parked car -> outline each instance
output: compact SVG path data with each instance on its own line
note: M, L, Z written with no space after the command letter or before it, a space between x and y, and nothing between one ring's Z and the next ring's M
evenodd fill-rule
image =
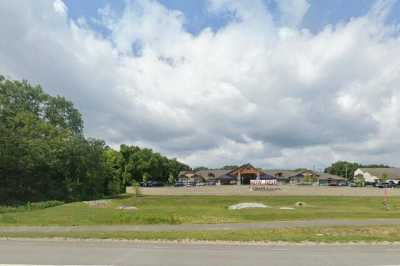
M149 181L148 184L149 187L160 187L164 186L164 183L160 181Z
M181 187L185 186L185 183L183 182L177 182L173 185L176 187Z
M383 182L379 182L375 183L375 187L382 188L393 188L397 186L398 185L394 182L390 180L391 181Z
M217 183L217 181L215 180L208 180L207 183L207 185L212 186L212 185L216 185Z
M155 181L151 180L151 181L144 182L140 182L140 186L143 187L160 187L164 186L164 183L160 181Z

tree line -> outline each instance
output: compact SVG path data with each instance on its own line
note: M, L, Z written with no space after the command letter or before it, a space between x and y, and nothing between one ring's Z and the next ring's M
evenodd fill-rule
M91 138L86 138L83 133L83 119L79 111L74 107L73 103L60 96L51 96L43 91L40 86L32 86L26 81L16 81L7 79L0 75L0 204L12 204L33 201L56 200L70 201L91 199L114 195L125 192L127 184L149 178L164 181L175 178L181 170L188 170L188 166L179 162L175 159L169 159L149 149L144 149L134 146L121 145L119 151L112 149L102 140Z
M342 161L337 161L330 166L326 168L325 168L324 172L344 177L350 180L354 180L354 172L359 168L389 168L390 166L382 164L371 164L365 165L358 163L354 162Z

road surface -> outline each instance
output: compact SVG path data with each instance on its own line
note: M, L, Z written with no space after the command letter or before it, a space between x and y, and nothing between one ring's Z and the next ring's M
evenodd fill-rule
M0 227L0 232L30 232L45 233L56 232L60 233L67 232L114 232L145 231L149 232L170 231L192 231L221 230L259 229L289 228L300 227L311 227L342 226L359 226L382 225L400 225L400 219L375 219L353 220L318 219L316 220L306 220L284 221L275 221L259 223L237 223L215 224L188 224L170 225L166 224L146 225L110 225L88 226L10 226Z
M172 266L195 266L214 265L221 266L226 265L233 266L240 265L307 266L314 266L318 265L329 266L334 265L357 266L400 265L400 245L340 245L336 246L328 245L266 245L262 246L240 245L192 244L140 243L111 241L71 241L49 240L0 240L0 264L49 265L121 265L151 266L155 265Z

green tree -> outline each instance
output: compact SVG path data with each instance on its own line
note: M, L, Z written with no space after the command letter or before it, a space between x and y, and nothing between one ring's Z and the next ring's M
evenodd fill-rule
M150 174L146 172L147 173L144 173L142 177L142 181L146 183L149 181L150 181L151 175Z
M171 173L170 172L168 179L168 183L172 185L175 184L175 178L173 174Z
M344 177L350 180L352 180L354 176L354 172L359 168L361 167L361 165L357 163L344 161L340 161L333 163L331 166L325 169L325 172L328 173Z
M363 176L364 175L356 175L358 176L354 176L354 183L355 183L357 187L364 187L365 185L365 180Z
M224 170L233 170L239 168L239 166L237 165L226 165L221 168Z
M119 185L112 184L118 180L111 177L112 171L107 163L105 154L106 148L103 141L91 139L85 139L82 133L83 129L83 123L79 111L74 108L73 104L62 97L54 97L44 93L40 86L32 86L26 81L12 81L0 76L0 203L13 203L53 199L70 200L89 199L117 193Z
M390 166L382 164L372 164L364 165L357 163L353 162L341 161L337 161L327 168L325 170L326 173L334 174L339 176L346 177L350 180L353 180L354 176L354 172L359 168L386 168L390 167Z

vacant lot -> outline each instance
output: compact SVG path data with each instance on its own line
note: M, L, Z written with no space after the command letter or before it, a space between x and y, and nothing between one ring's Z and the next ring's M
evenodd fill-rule
M46 208L47 209L15 211L0 208L0 225L37 225L41 226L54 225L115 225L156 224L241 223L286 220L337 219L391 218L400 218L400 197L390 197L389 202L389 211L383 207L383 199L378 197L361 197L283 196L279 197L263 196L150 196L136 197L128 195L125 197L111 200L101 204L89 204L81 202ZM263 203L271 208L255 209L229 210L227 206L244 202L252 202ZM296 206L296 202L305 202L305 206L300 207ZM136 210L128 210L131 205L139 209ZM128 209L122 210L117 208L122 206ZM288 209L279 209L282 207L291 207Z
M384 189L369 187L362 188L348 187L329 187L309 186L287 185L279 186L279 190L269 191L250 191L249 186L224 185L226 186L215 186L193 187L163 187L141 188L142 193L146 195L232 195L255 196L263 196L261 195L270 196L368 196L383 197L384 193ZM400 196L400 188L396 188L392 189L388 189L390 196ZM128 188L128 192L133 192L133 188Z

